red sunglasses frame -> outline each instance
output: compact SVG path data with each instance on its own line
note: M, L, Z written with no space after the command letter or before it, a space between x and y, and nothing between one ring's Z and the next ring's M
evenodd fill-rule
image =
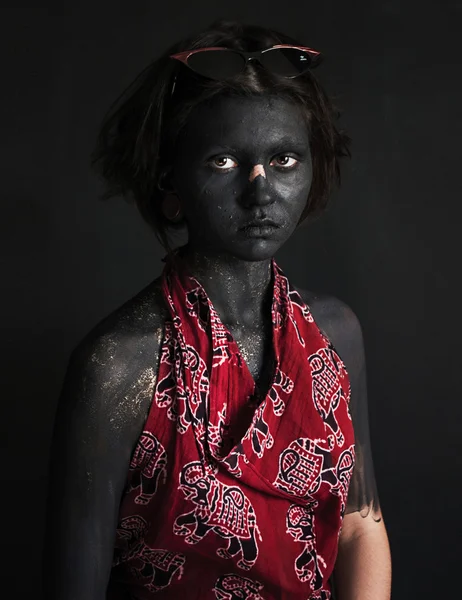
M321 53L309 47L297 46L289 44L281 44L279 45L275 45L265 49L253 52L246 52L224 47L210 47L184 51L176 54L170 55L170 57L181 62L189 67L187 63L189 57L196 53L210 51L229 51L237 53L244 57L246 60L246 65L249 60L258 60L258 57L268 51L274 49L290 48L307 52L316 58L320 56Z

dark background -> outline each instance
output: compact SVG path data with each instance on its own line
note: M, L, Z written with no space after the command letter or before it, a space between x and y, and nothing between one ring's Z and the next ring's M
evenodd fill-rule
M460 476L462 472L459 309L461 166L461 2L411 1L226 2L103 1L91 3L18 3L2 19L2 86L1 135L4 146L1 183L3 256L4 305L2 423L3 510L1 531L3 540L2 583L12 588L14 599L38 597L49 447L56 404L70 350L94 324L160 274L162 250L133 207L118 198L105 204L97 199L102 187L89 169L89 157L102 115L114 98L148 62L171 43L221 16L279 28L323 52L327 58L317 74L344 111L342 122L353 138L353 159L346 168L344 184L326 215L310 227L298 232L277 258L291 279L302 288L330 291L351 305L363 325L368 361L371 435L379 490L393 555L393 600L461 598L457 581L462 533Z

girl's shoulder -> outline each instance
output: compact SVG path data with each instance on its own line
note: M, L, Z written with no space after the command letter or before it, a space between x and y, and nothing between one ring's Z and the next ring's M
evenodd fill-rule
M162 337L163 327L167 313L160 286L160 278L157 278L142 290L104 318L91 329L73 350L72 356L82 362L106 367L110 370L119 368L131 361L135 366L143 363L143 357L152 362L153 356L152 352L157 353ZM150 352L149 358L145 352Z
M73 412L79 412L84 422L97 415L101 423L106 423L105 427L110 436L109 424L113 423L119 436L122 432L120 428L123 423L124 440L131 444L138 434L147 416L154 390L166 313L160 287L160 279L156 279L140 292L99 322L76 346L70 356L61 402L70 404Z
M364 360L364 345L361 325L357 316L350 306L335 296L326 293L304 290L296 288L302 299L308 306L316 324L322 332L332 343L345 364L347 369L350 373L356 371Z

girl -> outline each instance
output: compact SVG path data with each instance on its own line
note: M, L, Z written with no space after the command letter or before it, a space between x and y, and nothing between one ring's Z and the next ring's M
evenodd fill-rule
M301 222L325 206L332 186L339 178L339 162L348 152L348 138L336 128L334 110L313 74L320 53L272 30L219 21L198 36L181 42L148 67L113 107L103 125L93 162L108 183L108 194L132 195L143 217L150 223L167 251L162 275L91 331L72 354L58 410L53 444L45 575L47 599L76 600L176 598L207 599L330 599L337 587L338 599L385 600L390 596L390 557L386 532L379 506L369 445L364 351L360 326L352 310L334 297L294 288L273 258ZM173 249L169 232L185 226L189 242Z

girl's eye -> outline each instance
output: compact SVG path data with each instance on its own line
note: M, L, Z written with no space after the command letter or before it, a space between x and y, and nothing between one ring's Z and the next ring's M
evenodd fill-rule
M229 170L236 167L237 163L228 156L217 156L209 161L209 164L215 169L224 171Z
M212 168L218 171L229 171L237 167L238 163L230 157L225 155L221 156L217 156L209 160L208 163ZM288 155L278 155L270 164L271 166L275 166L282 169L287 170L294 168L298 163L299 161L293 157Z
M275 166L283 168L288 169L295 167L296 164L298 164L298 160L293 157L286 155L280 155L274 160L276 160L276 164ZM272 165L274 161L272 161L271 165Z

